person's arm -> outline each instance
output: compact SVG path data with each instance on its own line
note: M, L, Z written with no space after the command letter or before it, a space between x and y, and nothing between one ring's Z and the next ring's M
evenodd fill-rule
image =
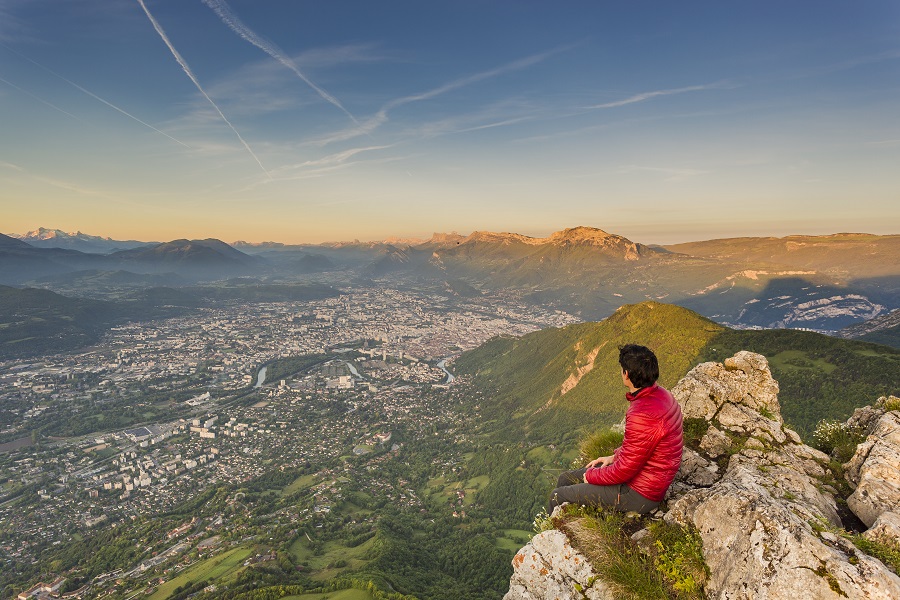
M607 466L600 468L589 468L585 473L584 479L586 483L597 485L614 485L628 482L642 469L655 449L662 434L662 428L658 420L651 416L639 413L630 417L626 429L626 435L622 445L614 456L614 460Z

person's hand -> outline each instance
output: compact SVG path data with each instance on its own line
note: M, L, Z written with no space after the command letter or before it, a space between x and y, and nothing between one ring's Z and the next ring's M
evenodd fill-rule
M586 466L586 468L592 468L605 467L612 463L615 457L612 456L607 456L603 457L599 457L590 462Z

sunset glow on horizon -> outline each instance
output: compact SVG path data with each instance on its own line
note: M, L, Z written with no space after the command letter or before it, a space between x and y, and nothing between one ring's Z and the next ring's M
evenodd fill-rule
M22 233L42 226L124 239L165 241L182 237L296 243L430 236L432 232L506 231L541 237L567 227L592 226L644 243L671 243L712 238L848 232L900 234L900 5L894 2L640 3L452 2L347 2L112 0L101 5L84 0L0 0L0 203L3 234Z

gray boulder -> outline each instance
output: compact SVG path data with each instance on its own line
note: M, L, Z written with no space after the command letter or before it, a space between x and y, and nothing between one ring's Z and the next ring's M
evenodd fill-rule
M872 526L881 514L887 511L896 510L900 507L900 411L885 412L876 420L866 441L858 446L855 454L845 467L846 478L855 489L853 493L847 500L848 507L868 526Z

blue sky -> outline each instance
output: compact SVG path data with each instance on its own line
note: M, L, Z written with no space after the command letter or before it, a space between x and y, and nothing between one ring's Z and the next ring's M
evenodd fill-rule
M182 237L308 242L430 235L431 231L511 231L540 237L565 227L589 225L651 244L746 235L814 234L853 231L900 234L900 2L542 2L522 1L386 2L270 0L0 0L0 232L19 233L43 226L122 238L167 240Z

